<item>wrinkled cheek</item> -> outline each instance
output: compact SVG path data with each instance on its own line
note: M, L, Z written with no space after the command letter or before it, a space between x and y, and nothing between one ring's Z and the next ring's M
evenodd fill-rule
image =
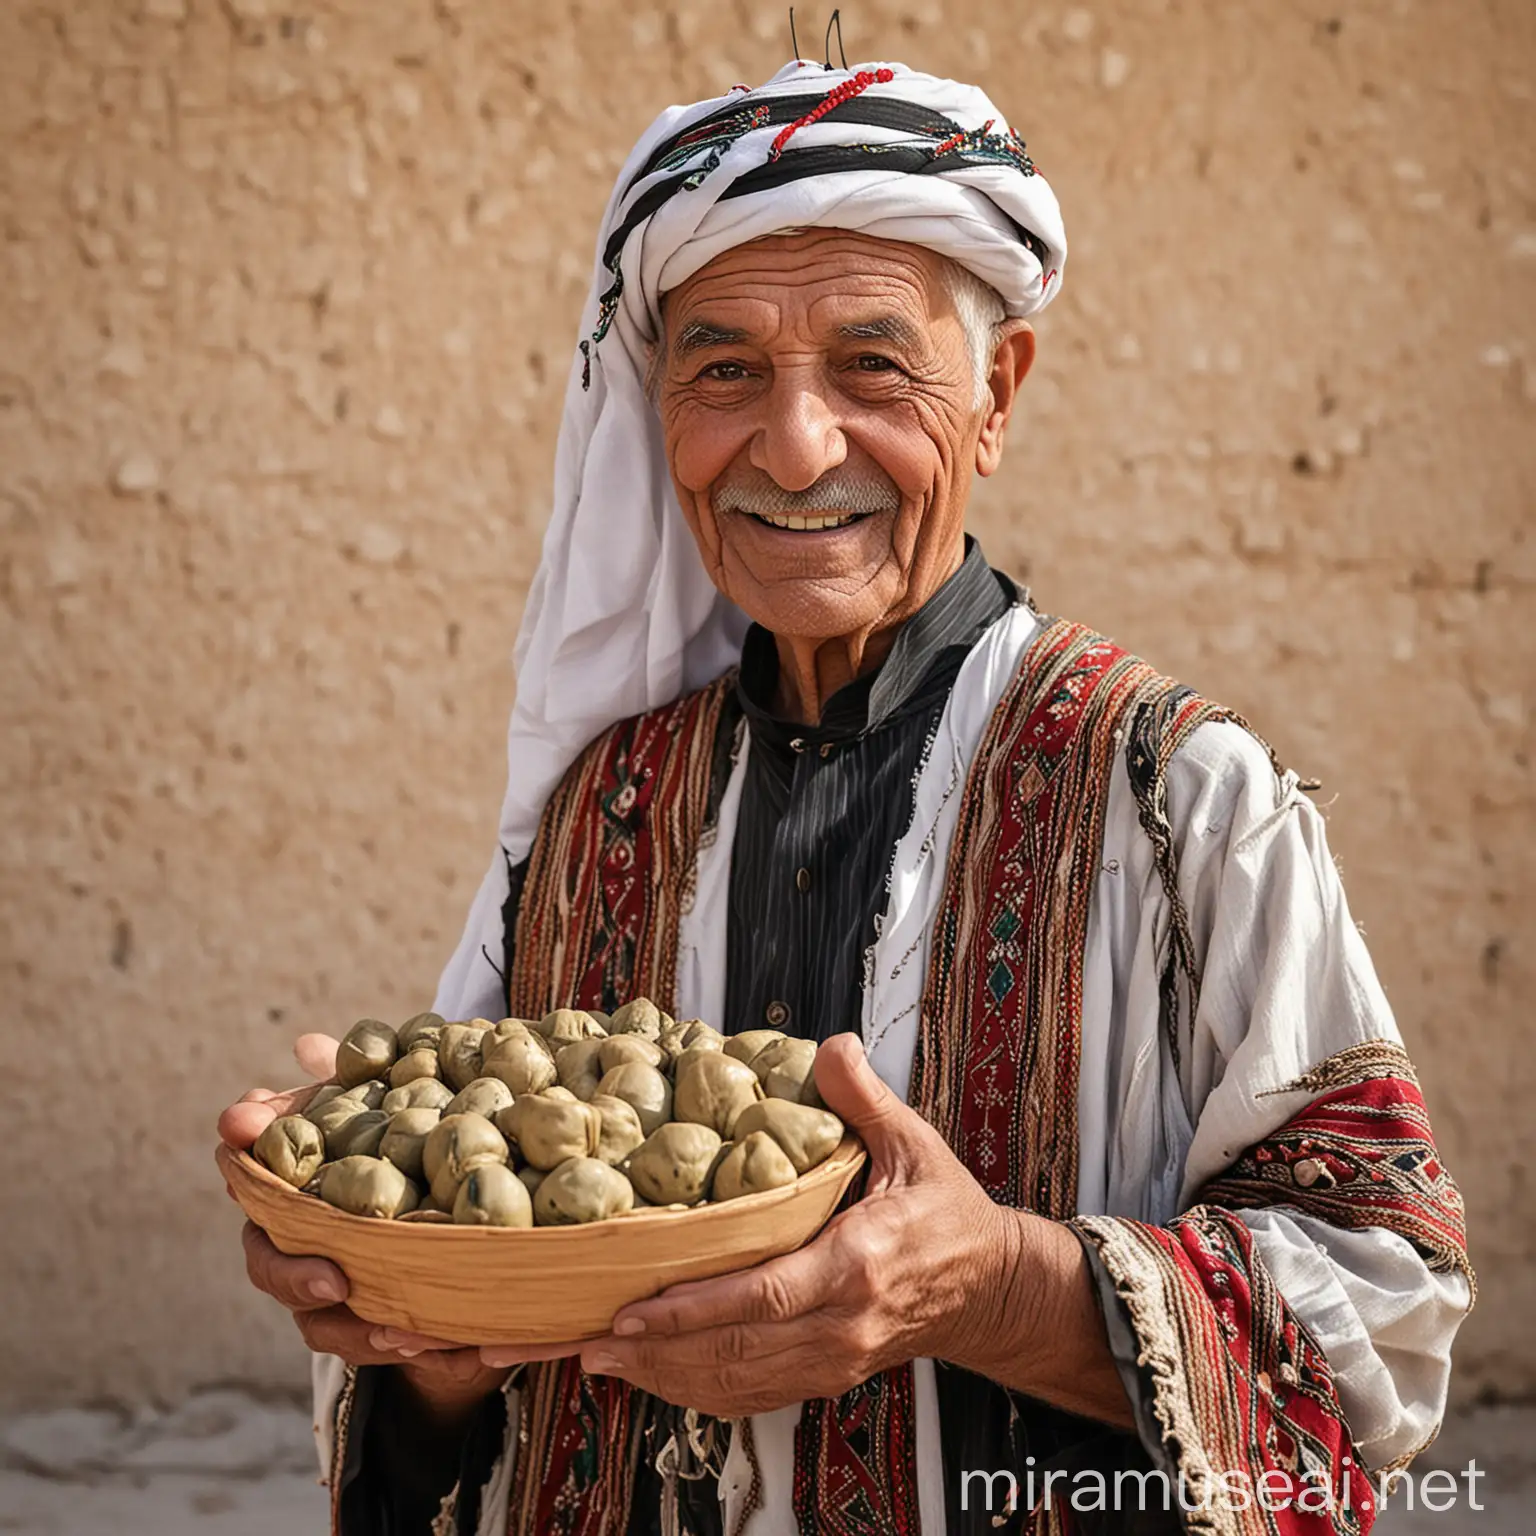
M694 498L688 492L689 500L684 502L686 519L694 536L702 562L712 578L717 578L722 568L724 557L720 532L713 515L704 498Z
M704 436L686 425L663 421L665 452L677 495L686 520L699 546L705 565L713 573L719 570L721 559L721 534L709 505L708 489L721 471L712 467L715 456Z
M685 520L694 539L704 568L718 586L725 557L722 537L706 495L698 495L674 481L674 491L678 498Z
M932 419L926 423L932 455L926 493L925 515L914 531L915 558L931 556L937 547L947 546L955 530L945 525L949 520L945 513L954 496L959 466L956 423L948 421L935 412Z
M683 409L664 422L664 436L667 454L675 479L701 495L714 483L746 445L750 435L744 424L725 414Z
M888 566L899 578L901 584L892 597L892 601L898 600L909 578L916 541L916 532L922 520L922 508L920 504L915 506L904 495L902 506L892 526Z
M920 499L905 506L897 527L894 543L904 571L909 576L918 562L930 556L936 542L942 541L945 532L938 525L951 492L952 478L946 464L936 463L923 485Z

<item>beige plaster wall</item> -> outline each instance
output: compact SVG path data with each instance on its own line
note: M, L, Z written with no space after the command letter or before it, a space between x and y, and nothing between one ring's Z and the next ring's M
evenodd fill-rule
M769 74L788 52L782 5L409 0L9 0L0 10L0 964L3 968L0 1403L175 1395L206 1381L294 1382L303 1362L287 1319L244 1288L235 1219L209 1162L215 1110L250 1083L289 1081L292 1035L422 1006L493 844L512 638L543 525L556 419L597 218L621 156L657 107ZM846 16L849 50L979 79L1009 111L1063 199L1074 253L1004 474L978 497L973 523L993 560L1027 576L1047 608L1090 620L1254 719L1293 763L1324 778L1333 840L1470 1206L1483 1298L1461 1347L1459 1390L1533 1388L1531 1123L1532 497L1536 465L1536 13L1526 0L1109 0L1093 5L865 0ZM820 39L826 7L800 7L801 39Z

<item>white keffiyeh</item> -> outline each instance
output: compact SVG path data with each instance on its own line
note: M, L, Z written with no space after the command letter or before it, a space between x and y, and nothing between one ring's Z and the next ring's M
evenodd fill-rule
M518 685L508 738L509 779L499 827L500 848L478 892L461 943L442 976L435 1007L447 1017L500 1016L502 920L509 864L526 856L550 792L583 747L614 722L670 701L721 674L738 656L746 618L717 592L705 572L672 490L657 417L643 389L649 346L657 332L660 297L727 249L787 228L839 228L925 247L955 260L995 288L1012 317L1033 314L1059 289L1067 249L1056 199L991 101L977 88L881 62L834 70L796 60L764 85L662 112L630 153L606 209L581 327L585 342L572 361L556 458L553 509L514 651Z

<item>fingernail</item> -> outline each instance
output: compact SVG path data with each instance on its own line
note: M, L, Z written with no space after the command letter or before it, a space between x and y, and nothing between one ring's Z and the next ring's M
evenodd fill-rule
M333 1278L326 1276L306 1281L302 1288L309 1298L318 1301L334 1303L342 1301L346 1294L344 1287Z
M522 1363L522 1357L514 1353L501 1353L493 1351L481 1350L481 1359L483 1364L492 1369L508 1368Z
M587 1368L590 1374L602 1374L614 1372L620 1368L621 1363L618 1358L607 1352L598 1352L591 1357L591 1361Z
M613 1330L616 1335L624 1336L642 1333L645 1329L645 1321L641 1318L632 1316L621 1319L615 1323Z
M370 1332L370 1343L376 1350L398 1354L405 1358L413 1358L422 1353L422 1349L400 1342L401 1336L388 1327L375 1329Z

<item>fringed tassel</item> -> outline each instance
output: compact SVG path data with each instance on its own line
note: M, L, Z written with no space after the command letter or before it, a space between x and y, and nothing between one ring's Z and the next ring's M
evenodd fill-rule
M350 1422L356 1397L358 1370L357 1366L347 1365L343 1385L335 1404L331 1464L329 1470L329 1487L332 1536L339 1536L343 1473L346 1463L349 1440Z
M439 1509L430 1526L430 1536L457 1536L457 1518L460 1483L456 1482L450 1492L442 1497Z
M508 1536L531 1536L537 1529L539 1497L547 1466L548 1447L557 1413L562 1360L531 1365L527 1369L521 1401L517 1434L518 1448L509 1505Z
M751 1418L747 1417L731 1421L733 1437L740 1437L743 1452L747 1459L750 1470L749 1484L728 1536L741 1536L748 1522L761 1503L761 1471L757 1456Z

